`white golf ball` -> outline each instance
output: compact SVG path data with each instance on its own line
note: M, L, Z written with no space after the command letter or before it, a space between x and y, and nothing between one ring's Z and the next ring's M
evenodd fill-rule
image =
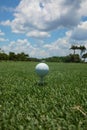
M42 77L44 77L46 74L47 76L47 74L49 71L49 66L47 64L43 63L38 63L40 64L37 64L35 69L37 74Z

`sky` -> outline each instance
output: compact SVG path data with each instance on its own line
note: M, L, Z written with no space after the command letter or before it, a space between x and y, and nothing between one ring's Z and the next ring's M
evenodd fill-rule
M6 53L12 52L19 53L23 52L27 54L31 57L42 58L54 56L65 56L71 53L74 53L69 48L73 45L84 45L87 49L87 0L0 0L0 48Z

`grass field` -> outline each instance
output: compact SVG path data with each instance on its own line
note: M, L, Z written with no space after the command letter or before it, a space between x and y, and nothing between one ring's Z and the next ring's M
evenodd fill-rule
M31 62L0 62L0 130L87 130L87 64L75 64L53 63L48 63L50 69L49 73L46 77L44 86L40 86L37 84L38 78L38 77L35 72L35 67L37 63Z

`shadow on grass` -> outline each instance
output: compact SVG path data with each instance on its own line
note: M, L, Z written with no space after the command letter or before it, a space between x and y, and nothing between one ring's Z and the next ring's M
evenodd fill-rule
M40 86L44 86L42 87L47 86L47 82L42 82L44 83L38 82L37 82L33 85Z

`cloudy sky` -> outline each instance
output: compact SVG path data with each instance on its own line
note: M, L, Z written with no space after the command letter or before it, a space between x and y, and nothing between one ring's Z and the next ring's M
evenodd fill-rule
M11 51L17 53L24 52L28 54L32 57L39 57L62 56L67 55L72 51L68 49L70 48L72 44L77 45L85 45L87 48L87 0L0 0L0 48L6 52L7 53Z

